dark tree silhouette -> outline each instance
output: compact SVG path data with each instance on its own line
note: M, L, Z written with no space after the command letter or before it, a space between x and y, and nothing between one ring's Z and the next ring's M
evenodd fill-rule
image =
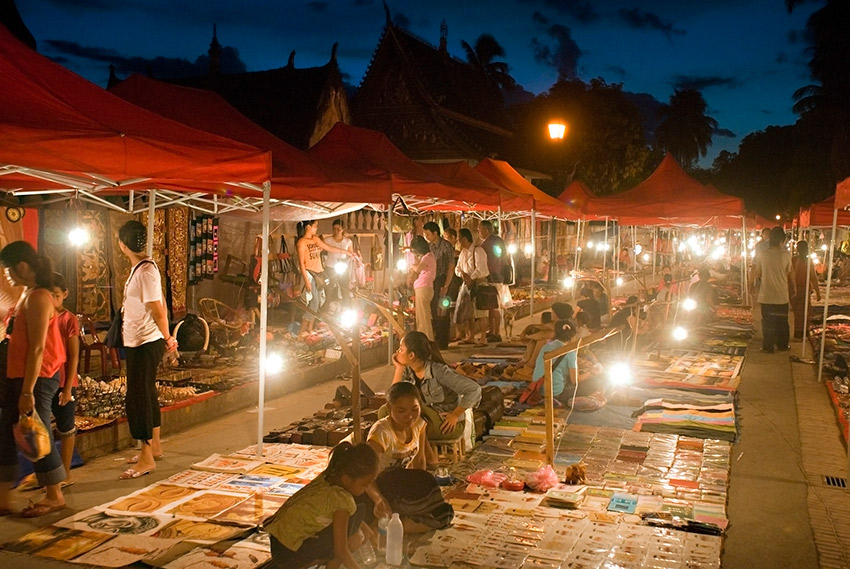
M511 90L516 87L516 81L509 73L509 67L507 63L495 59L505 57L505 50L491 34L481 34L476 41L474 47L464 40L460 41L466 55L467 62L481 71L502 89Z
M689 167L701 156L705 156L712 139L712 135L717 126L717 121L706 115L707 105L700 92L692 89L677 89L671 97L669 104L658 110L661 121L655 132L658 145L661 149L671 153L683 167Z

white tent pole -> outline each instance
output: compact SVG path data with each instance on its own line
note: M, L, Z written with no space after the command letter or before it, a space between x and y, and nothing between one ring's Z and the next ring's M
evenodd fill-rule
M385 277L388 283L388 298L391 317L393 315L394 273L395 266L394 261L393 224L393 204L391 200L389 205L386 231L387 233L387 243L388 247L387 254L387 261L385 264ZM393 328L392 323L388 323L388 365L392 365L392 359L394 352Z
M574 270L576 275L580 269L580 261L582 250L580 245L582 233L582 219L576 220L576 244L574 264Z
M833 259L835 244L835 239L838 211L837 207L834 211L832 227L832 232L830 238L830 245L828 258L828 262L826 266L827 272L827 279L826 290L824 300L824 310L822 326L818 372L817 378L818 382L822 381L823 364L825 347L825 338L831 282Z
M747 306L748 302L747 293L748 292L747 279L747 245L746 222L746 216L742 216L741 256L741 285L742 303ZM729 244L731 247L731 239Z
M531 275L530 284L529 307L529 316L533 318L534 312L534 292L535 288L534 284L536 273L536 242L535 238L536 228L536 213L534 207L532 207L531 214L531 244L532 248L531 259Z
M149 193L148 216L147 225L147 246L146 253L150 258L153 254L153 245L155 229L155 214L156 192L155 190L150 190Z
M808 317L809 292L810 284L811 262L810 253L806 258L806 280L804 302L803 334L801 354L801 359L805 359L806 348L806 344L808 337L808 331L807 327Z
M269 253L270 203L270 181L266 181L263 187L262 239L260 285L260 314L259 373L258 406L257 449L257 457L261 458L263 454L262 450L264 431L264 411L266 375L267 339L268 293L269 271L268 263Z
M607 282L606 267L607 257L608 235L608 216L606 216L605 219L604 245L602 248L603 256L602 277L607 287Z

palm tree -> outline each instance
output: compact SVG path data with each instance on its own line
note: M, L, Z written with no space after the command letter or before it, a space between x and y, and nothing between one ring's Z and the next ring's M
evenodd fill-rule
M707 105L700 92L693 89L676 89L670 99L669 104L659 109L658 114L661 121L655 132L657 143L659 147L672 154L683 167L690 166L701 156L705 156L712 139L712 135L718 124L716 120L706 115Z
M807 32L813 43L808 50L811 55L809 66L813 78L817 83L802 87L794 93L795 103L793 109L804 120L817 122L827 133L830 139L833 176L838 181L850 175L850 159L847 152L850 147L850 59L846 56L850 51L850 38L846 32L850 19L850 5L844 0L829 0L824 7L812 13L807 23ZM797 2L789 0L785 3L791 11Z
M511 90L516 87L516 81L509 73L509 67L507 63L500 61L495 61L496 58L504 58L505 50L491 34L481 34L475 42L474 48L464 40L460 42L466 54L467 62L474 67L480 70L502 89Z

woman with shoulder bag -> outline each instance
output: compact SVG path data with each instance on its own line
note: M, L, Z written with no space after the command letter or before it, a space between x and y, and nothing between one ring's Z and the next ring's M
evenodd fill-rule
M466 335L460 344L475 344L479 346L486 346L488 309L478 309L474 296L474 291L477 286L486 284L489 273L486 254L483 248L475 246L470 229L464 228L459 231L459 241L461 248L455 270L457 274L463 281L458 294L458 300L455 312L455 323L460 327L465 328ZM476 342L476 335L480 335L480 340Z
M53 280L53 273L49 259L36 253L30 244L24 241L16 241L4 247L0 254L0 261L12 286L23 286L24 290L16 304L7 317L6 328L8 351L4 381L0 387L0 484L0 516L10 515L10 489L17 476L18 459L13 429L21 416L36 413L45 426L50 427L52 400L59 388L59 371L65 361L65 349L57 324L57 314L50 290ZM45 496L41 501L31 504L20 513L24 517L37 517L65 508L65 502L60 483L66 479L66 472L51 435L49 454L34 463L34 470L39 484L45 488Z
M156 469L155 461L162 458L160 435L161 418L156 383L157 369L166 351L171 352L177 349L177 339L170 335L167 312L162 293L161 277L158 268L146 252L147 228L139 222L131 219L119 229L119 247L133 264L130 276L125 284L122 309L123 317L122 334L127 364L126 412L129 429L133 438L142 442L140 453L126 462L134 465L123 472L119 478L132 479L145 475Z

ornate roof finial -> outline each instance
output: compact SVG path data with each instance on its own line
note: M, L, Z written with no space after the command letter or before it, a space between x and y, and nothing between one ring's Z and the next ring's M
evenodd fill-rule
M296 51L292 50L290 54L288 60L287 65L286 67L290 69L294 69L294 62Z
M337 54L338 46L338 42L335 42L332 47L332 51L331 56L329 63L336 63Z
M447 23L445 19L443 19L440 26L440 35L439 50L443 52L447 52Z
M385 12L387 25L389 26L392 22L390 11L390 10L387 4L386 0L383 0L383 5Z
M213 37L208 52L210 60L209 69L209 73L212 75L218 75L220 72L220 60L222 49L222 47L217 38L217 26L214 22L213 29Z

